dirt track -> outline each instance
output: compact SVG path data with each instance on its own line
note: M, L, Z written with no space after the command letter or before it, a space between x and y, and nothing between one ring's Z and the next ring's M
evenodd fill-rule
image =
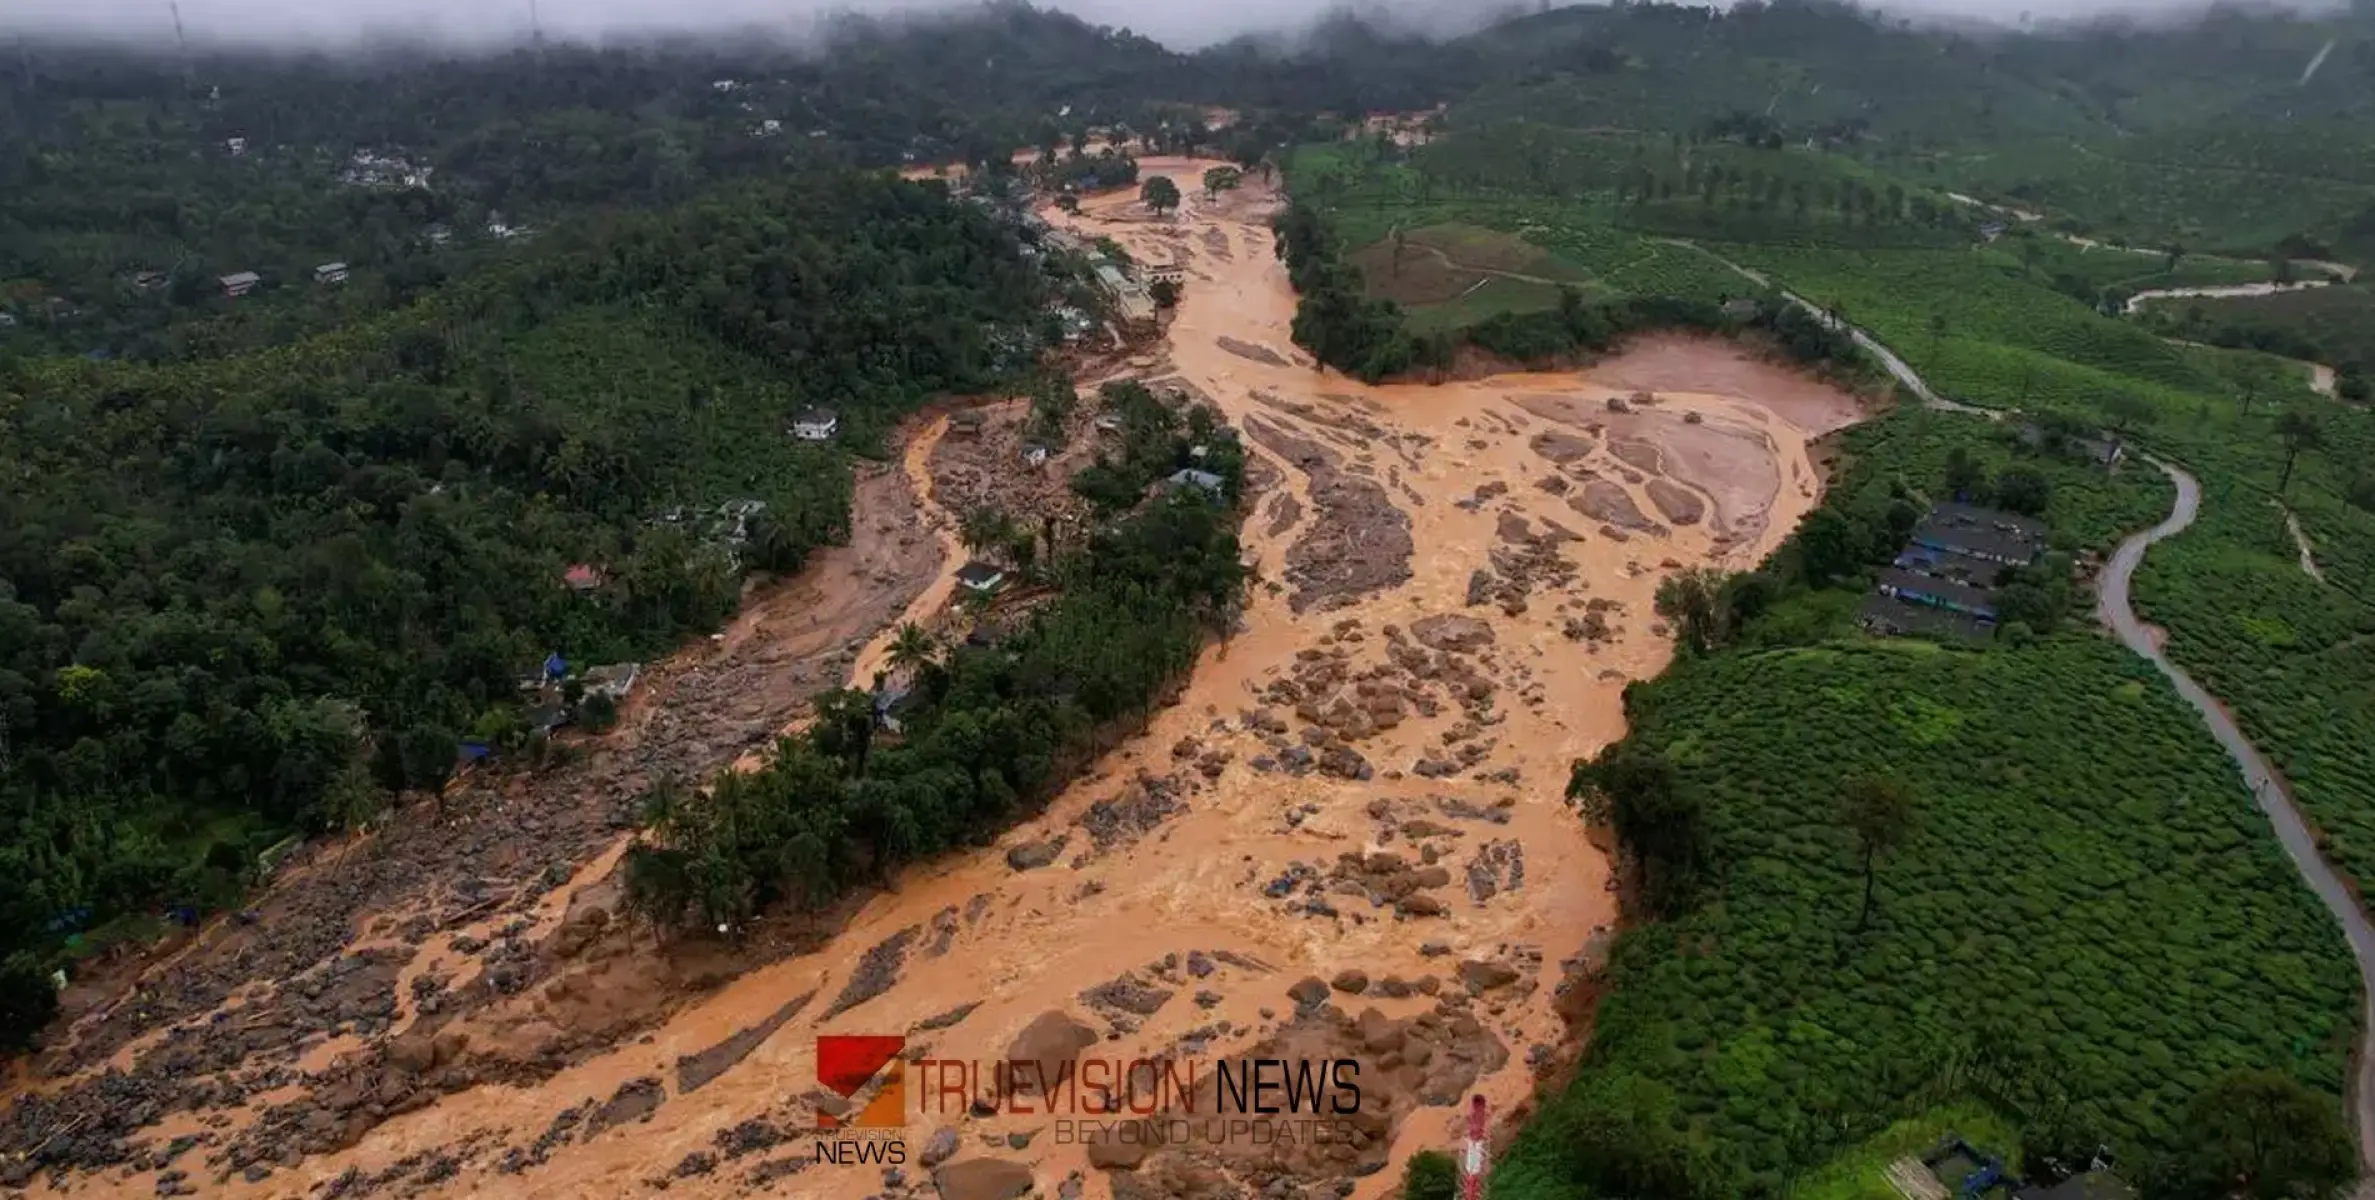
M398 828L376 853L403 869L333 869L277 890L259 929L327 904L318 924L388 949L322 991L393 1028L308 1048L303 1070L262 1077L219 1131L180 1115L140 1136L211 1135L178 1163L209 1194L449 1193L554 1196L768 1192L854 1197L931 1188L913 1155L932 1144L981 1179L1027 1177L1054 1194L1184 1194L1213 1182L1261 1191L1265 1180L1354 1180L1356 1197L1390 1191L1390 1162L1453 1139L1457 1101L1473 1089L1506 1115L1530 1094L1535 1073L1570 1051L1615 914L1608 863L1560 797L1570 762L1622 735L1621 687L1662 668L1672 649L1651 608L1658 580L1685 565L1747 566L1780 540L1817 498L1807 439L1857 418L1854 400L1709 343L1660 340L1585 373L1371 388L1313 368L1287 336L1294 303L1270 244L1270 197L1254 186L1211 202L1190 187L1184 213L1157 223L1114 196L1065 221L1190 263L1191 283L1150 377L1209 397L1247 437L1255 481L1245 546L1260 575L1239 633L1209 650L1181 696L1084 779L995 846L942 858L815 924L766 928L748 952L655 951L649 936L610 921L619 809L658 768L714 769L797 717L801 696L879 658L861 639L947 591L945 516L908 498L945 426L935 423L862 496L859 547L832 555L726 636L674 663L609 747L515 797L457 805L469 826ZM941 1056L993 1060L1054 1012L1080 1023L1105 1056L1271 1048L1361 1055L1379 1071L1377 1123L1351 1151L1270 1161L1164 1152L1111 1174L1034 1119L930 1112L909 1121L909 1163L894 1185L880 1170L809 1164L819 1033L897 1033ZM22 1112L0 1146L20 1150L94 1110L132 1111L87 1091L81 1107ZM192 955L226 985L257 973L232 929ZM253 1070L273 1053L238 1047L183 1071ZM1142 168L1193 181L1209 163L1148 158ZM487 941L488 966L455 957L455 936ZM456 882L495 878L487 912Z

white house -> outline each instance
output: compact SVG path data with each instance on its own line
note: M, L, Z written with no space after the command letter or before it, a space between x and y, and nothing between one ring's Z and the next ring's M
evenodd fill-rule
M244 156L247 150L248 142L244 137L231 137L226 140L225 146L229 154L234 157Z
M779 119L768 118L760 120L753 132L753 136L764 137L775 136L781 132L781 123Z
M337 284L345 282L349 276L348 265L342 262L332 262L319 265L313 271L314 281L318 284Z
M1192 487L1211 495L1221 495L1225 490L1226 484L1224 478L1209 472L1190 468L1180 470L1169 476L1165 482L1173 490Z
M958 571L956 578L960 585L973 592L984 594L995 592L1004 582L1006 577L1003 569L991 564L975 561L967 564Z
M1025 463L1032 466L1039 466L1044 464L1050 456L1050 452L1047 446L1033 443L1025 445L1022 450L1022 458Z
M630 662L593 667L580 678L586 695L606 695L615 701L623 699L633 690L640 676L640 664Z
M260 275L251 271L244 271L220 277L219 282L224 294L229 297L240 297L252 291L260 282Z
M832 411L819 408L808 408L795 415L791 431L794 437L803 441L828 441L836 435L838 427L837 415Z
M1185 283L1186 277L1186 269L1183 263L1174 260L1170 261L1148 263L1143 266L1141 274L1144 282L1148 287L1160 283L1169 283L1177 286Z

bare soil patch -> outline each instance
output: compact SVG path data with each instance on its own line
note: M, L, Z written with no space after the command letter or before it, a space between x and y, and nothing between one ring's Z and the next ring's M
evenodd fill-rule
M1592 479L1584 482L1579 489L1568 497L1568 504L1579 512L1593 519L1621 529L1664 535L1667 531L1644 515L1629 493L1620 485L1606 479Z
M1653 478L1648 481L1645 489L1653 504L1668 522L1681 526L1695 525L1704 518L1706 507L1700 496L1691 490L1664 478Z
M1726 395L1751 400L1816 436L1860 421L1870 406L1865 400L1803 372L1761 359L1737 343L1711 337L1657 332L1629 340L1620 352L1597 362L1589 370L1594 379L1616 388Z
M1536 433L1529 441L1530 448L1545 459L1560 465L1575 462L1587 457L1594 451L1596 443L1590 438L1553 430Z

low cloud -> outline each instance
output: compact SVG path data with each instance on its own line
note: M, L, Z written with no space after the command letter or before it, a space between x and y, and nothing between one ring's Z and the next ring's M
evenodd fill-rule
M547 37L600 42L674 35L744 38L760 32L794 42L806 40L833 14L905 15L948 10L959 0L250 0L179 0L181 21L192 44L274 48L351 49L389 40L491 48L524 41L539 24ZM1053 5L1093 22L1131 29L1181 49L1194 48L1241 34L1289 31L1345 6L1345 0L1053 0ZM0 5L0 33L170 46L175 35L171 0L8 0ZM2174 15L2199 11L2204 0L1888 0L1882 7L1905 15L1958 16L2012 24L2032 10L2040 21L2103 13ZM1372 0L1352 7L1405 28L1438 35L1463 32L1501 8L1474 0ZM2315 0L2295 7L2332 7Z

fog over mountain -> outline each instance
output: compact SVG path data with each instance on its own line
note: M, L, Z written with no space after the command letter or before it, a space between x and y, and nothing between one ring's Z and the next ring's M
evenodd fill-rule
M350 48L388 39L491 47L522 40L539 24L547 37L598 41L664 35L745 36L758 29L797 40L815 30L819 22L843 11L883 16L928 13L953 6L948 0L502 0L180 0L180 19L192 43L279 48ZM1348 5L1343 0L1055 0L1052 5L1096 22L1133 29L1178 48L1193 48L1241 34L1291 30ZM175 31L171 0L13 0L0 8L0 33L72 37L134 43L170 43ZM2204 7L2201 0L1891 0L1878 7L1900 14L2018 24L2032 13L2039 21L2109 14L2183 17ZM1462 0L1377 0L1349 7L1403 28L1446 34L1464 32L1512 9L1510 5ZM2323 8L2333 4L2301 0L2284 7Z

